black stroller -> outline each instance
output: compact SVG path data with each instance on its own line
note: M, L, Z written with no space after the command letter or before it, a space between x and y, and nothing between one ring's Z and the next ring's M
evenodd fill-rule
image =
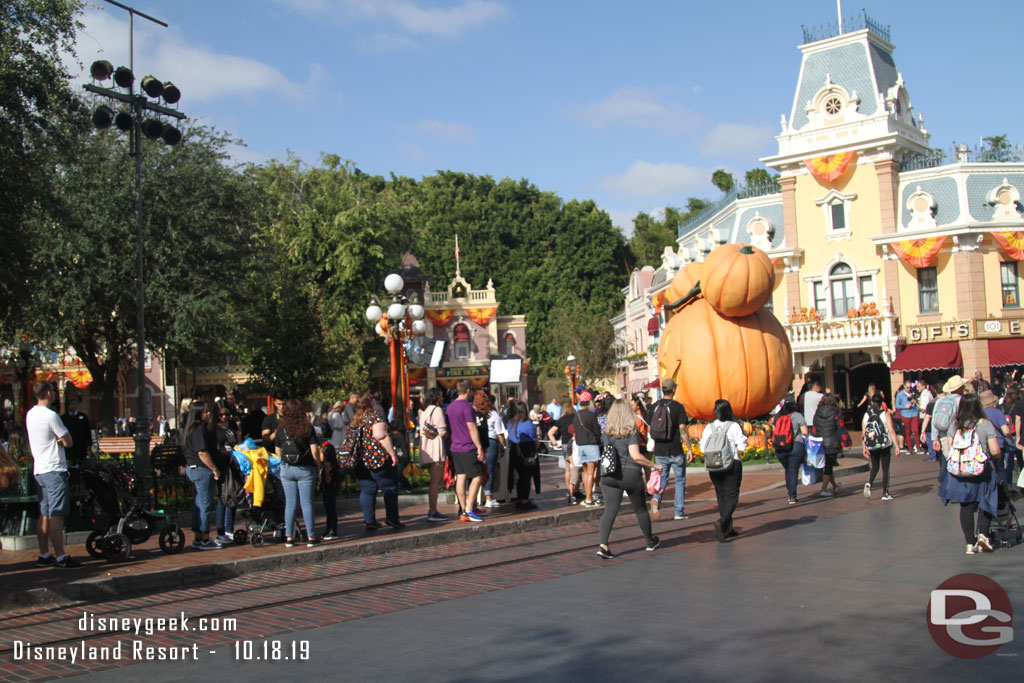
M185 536L173 515L157 514L144 510L133 496L118 481L116 476L108 471L83 469L81 473L82 479L90 494L88 504L93 516L94 530L86 539L86 550L90 556L111 562L128 560L133 545L144 543L159 527L159 548L166 554L176 554L184 548Z
M263 502L261 506L254 506L252 494L244 489L246 479L235 457L230 457L225 471L225 479L220 490L221 501L225 506L235 509L238 517L247 520L245 528L236 529L233 533L234 545L242 545L248 543L254 547L261 547L270 538L284 540L284 502L279 479L268 474ZM297 536L303 538L302 532L297 531Z
M1008 548L1020 544L1024 535L1016 515L1016 510L1012 500L1010 487L1006 482L1001 480L998 489L998 503L997 512L991 521L990 532L993 546L999 548Z

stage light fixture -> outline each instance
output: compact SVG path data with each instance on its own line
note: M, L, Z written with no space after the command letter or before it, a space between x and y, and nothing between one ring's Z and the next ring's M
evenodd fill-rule
M165 124L162 135L164 142L168 145L173 146L179 143L182 138L182 133L175 127L169 124Z
M91 77L95 80L100 81L106 80L110 78L114 70L113 65L108 60L98 60L93 62L90 68Z
M116 69L113 74L114 81L119 87L126 88L130 88L134 81L134 76L131 70L127 67L121 66Z
M164 88L163 83L151 75L146 75L141 82L141 88L150 98L159 98L163 93Z
M109 107L105 105L101 105L93 111L92 120L95 126L100 129L105 129L110 127L114 119L114 111Z
M163 84L163 98L166 103L171 104L175 104L180 100L181 94L180 90L172 82L168 81Z
M130 131L132 127L133 121L132 115L126 111L121 111L114 117L114 125L120 130L124 132Z
M164 129L164 124L159 120L150 118L143 121L141 125L142 132L148 139L155 140L162 137Z

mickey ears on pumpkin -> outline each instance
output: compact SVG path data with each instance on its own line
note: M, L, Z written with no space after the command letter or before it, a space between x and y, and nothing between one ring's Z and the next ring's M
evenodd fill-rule
M701 286L699 280L688 292L679 299L673 302L665 303L664 306L665 310L673 311L690 303L698 297L701 293Z

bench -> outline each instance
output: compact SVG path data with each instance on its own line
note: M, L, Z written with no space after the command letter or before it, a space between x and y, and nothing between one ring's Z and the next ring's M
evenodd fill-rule
M135 441L134 437L129 436L127 437L101 437L98 446L100 452L110 454L126 454L135 452ZM155 436L150 439L150 450L162 444L164 437Z

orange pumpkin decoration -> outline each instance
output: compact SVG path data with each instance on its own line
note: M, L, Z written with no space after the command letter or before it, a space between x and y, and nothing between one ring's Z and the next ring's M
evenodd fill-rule
M698 440L702 437L703 432L705 429L705 424L692 424L687 427L687 432L690 438Z
M691 417L712 421L715 401L720 398L728 400L738 418L751 418L767 414L785 394L792 380L792 353L786 332L772 313L764 308L744 317L733 318L718 314L706 300L698 299L679 310L666 325L658 351L659 376L663 380L671 377L677 382L677 388L674 398L682 403Z
M755 449L766 448L766 439L765 435L761 434L757 434L749 437L747 441L748 447L754 447Z
M701 289L705 298L717 312L730 317L739 317L748 315L763 307L770 298L775 285L775 270L765 252L750 245L726 244L718 247L707 256L702 271Z
M744 421L741 425L744 435L749 437L753 432L753 425L748 421Z

